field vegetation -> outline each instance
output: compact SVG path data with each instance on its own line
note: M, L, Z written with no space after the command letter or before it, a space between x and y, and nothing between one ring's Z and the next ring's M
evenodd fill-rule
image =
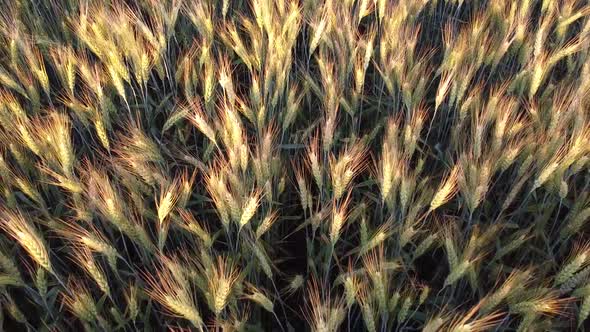
M0 0L0 323L6 331L428 331L555 331L584 330L590 311L590 2L577 0Z

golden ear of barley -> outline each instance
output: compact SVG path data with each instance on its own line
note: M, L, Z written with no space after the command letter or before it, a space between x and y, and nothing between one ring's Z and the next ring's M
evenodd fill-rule
M25 125L21 124L19 124L17 128L18 128L20 134L22 139L28 148L34 153L39 156L42 156L40 147L38 145L36 141L30 133L28 129Z
M261 265L261 267L266 276L270 279L272 279L273 275L272 269L266 254L261 246L258 242L257 242L253 244L253 249L254 253Z
M249 150L247 145L246 144L242 144L239 148L240 163L240 167L243 172L247 171L249 159Z
M193 102L190 106L193 110L193 111L188 118L194 126L212 142L217 146L216 135L213 129L205 119L206 119L205 115L202 111L199 100Z
M45 206L45 202L38 190L25 178L16 177L15 181L17 187L33 201L41 206Z
M345 291L345 296L347 307L349 308L356 302L356 298L358 290L357 283L359 282L354 278L355 277L350 275L345 277L344 285Z
M369 332L376 332L376 325L374 313L373 309L371 304L362 304L361 307L362 315L365 326Z
M285 292L288 294L292 294L294 293L302 287L305 281L302 275L295 275L291 280L289 283L285 288Z
M453 269L452 269L450 273L445 280L444 285L446 286L454 284L457 281L463 276L464 276L467 271L468 268L471 267L471 262L467 260L465 260L458 265Z
M400 295L399 291L395 291L393 295L391 297L388 302L388 307L389 311L391 314L395 314L396 312L397 306L401 297L401 293Z
M541 62L536 62L534 66L531 74L529 92L529 99L531 99L536 93L538 89L542 83L544 79L545 73L546 68L545 70L546 65Z
M262 307L267 311L273 313L274 311L274 305L273 303L268 297L258 290L252 287L251 288L251 294L246 294L245 297L251 300L256 303Z
M40 111L41 103L39 92L37 88L36 84L30 83L27 87L26 85L27 90L28 98L31 102L34 113L38 113Z
M325 30L328 25L328 16L324 15L321 19L320 21L315 28L311 39L310 40L310 45L309 54L312 55L319 44L321 40Z
M590 217L590 207L579 212L574 216L569 218L569 222L563 227L561 231L560 238L563 239L576 233L581 229Z
M459 167L455 166L451 172L444 181L439 187L432 200L430 204L430 211L434 210L446 203L454 196L457 191L457 182Z
M213 241L208 231L202 227L200 223L195 219L193 215L186 210L181 210L180 215L183 225L186 229L199 237L207 248L211 247Z
M200 327L202 323L202 320L198 311L194 306L180 301L172 296L168 295L164 295L163 299L168 307L174 312L191 322L195 327Z
M174 124L178 123L181 119L188 118L189 118L190 110L187 106L187 108L180 108L172 112L162 127L162 131L165 132L169 130Z
M514 291L516 287L522 287L526 286L526 282L529 276L529 271L516 271L511 274L502 285L501 287L491 294L487 296L482 300L481 307L480 311L484 314L488 314L495 308Z
M330 311L328 315L327 323L328 331L338 331L340 326L345 318L346 316L346 312L343 307L341 307L338 303L338 306L332 307L331 306Z
M99 287L100 290L105 294L110 297L110 289L107 277L104 272L102 268L98 265L90 251L86 249L80 249L74 252L74 256L78 264L89 274Z
M457 267L458 263L458 257L456 249L456 246L451 236L453 235L449 234L445 234L444 242L445 250L446 252L450 270L454 270Z
M5 210L1 211L2 219L0 222L0 226L24 248L34 261L51 273L53 273L52 267L49 256L49 252L43 239L35 228L20 212L16 213L12 211Z
M242 209L242 212L239 223L240 229L244 226L249 223L252 218L256 213L256 211L260 202L260 193L256 192L250 196Z
M532 190L536 189L543 185L549 178L557 169L559 167L560 163L556 162L553 162L542 170L537 177L537 178L534 183L533 186Z
M112 83L120 97L125 101L126 101L126 96L124 83L120 76L119 75L112 66L108 66L108 70L111 80Z
M309 189L302 170L297 167L295 167L295 175L299 191L299 196L301 205L304 211L312 208L312 206L309 206L308 203Z
M410 242L417 232L411 225L407 226L404 225L404 227L399 235L400 246L403 247Z
M147 53L142 53L140 56L139 66L138 70L139 69L136 73L138 76L138 82L145 85L149 77L149 73L152 67L152 61Z
M138 302L137 304L138 289L135 285L131 284L129 288L129 292L125 294L125 296L127 300L127 308L130 320L135 320L139 311Z
M518 248L523 245L522 244L524 240L525 241L529 235L529 229L525 229L525 230L517 232L511 237L509 242L505 243L496 253L495 258L498 259Z
M550 293L540 290L543 293L535 294L532 297L526 298L521 302L509 305L510 312L525 315L533 314L534 315L567 315L566 308L573 298L559 298L559 294L551 292Z
M394 179L393 178L393 166L387 156L383 156L382 161L381 174L382 172L381 187L382 201L385 201L390 193L393 186Z
M446 321L443 317L438 316L429 320L424 327L423 332L433 332L440 331L440 329L445 322Z
M409 295L405 297L404 301L403 301L397 316L398 322L405 322L406 319L410 310L410 308L413 302L413 299L411 295Z
M329 235L332 246L334 246L338 240L340 236L343 227L348 218L348 206L350 199L350 194L340 206L334 205L330 227L330 231Z
M119 255L114 247L105 242L100 239L96 238L93 236L86 236L82 235L79 240L79 241L90 249L100 253L104 255L108 258L109 264L113 271L117 271L116 264L116 259Z
M0 68L0 82L4 85L14 90L22 95L26 97L27 95L26 91L23 89L21 85L17 83L11 75L7 72L4 69Z
M520 147L508 147L507 150L502 156L499 162L500 166L500 167L504 172L511 165L512 165L517 156L520 151Z
M325 153L329 152L334 142L334 133L336 125L336 112L333 112L333 114L329 114L326 119L323 127L322 134L322 148Z
M157 204L157 211L160 228L164 224L165 220L174 208L180 196L180 185L181 181L180 178L176 178L166 189L162 190L159 200Z
M304 96L304 93L298 93L296 86L292 86L289 91L287 99L287 109L283 118L282 126L283 132L290 128L291 125L301 111L301 107L300 105L302 100Z
M490 329L501 322L503 317L503 313L496 313L488 314L484 315L478 314L480 308L483 302L481 301L474 306L468 312L457 315L456 316L445 330L452 331L486 331Z
M95 120L94 123L96 132L100 142L103 147L108 151L110 151L110 143L107 132L106 128L101 115L98 115Z
M390 233L387 228L389 226L385 225L387 227L381 227L377 231L371 238L371 239L366 242L366 244L361 244L361 248L360 253L362 254L366 253L380 245L389 237Z
M127 231L128 235L145 250L148 252L153 252L155 248L153 243L145 228L140 224L131 224L129 229Z
M419 258L420 257L431 247L433 243L437 240L438 236L437 234L431 234L419 244L414 251L413 259Z
M580 285L580 284L590 276L590 266L588 266L577 272L569 279L559 287L560 291L564 292L569 292ZM575 296L580 297L588 293L584 291L584 287L582 287L573 292L571 296ZM579 290L583 293L576 294ZM590 290L590 287L587 288Z
M70 281L69 286L72 291L67 294L63 293L64 298L64 302L73 314L80 319L87 322L94 322L98 315L98 311L94 300L85 286L78 282Z
M227 304L235 282L237 278L237 272L232 265L226 266L226 261L220 257L218 257L218 262L216 267L213 272L213 278L209 282L209 286L211 290L213 312L214 312L218 317Z
M202 326L202 320L196 304L196 301L183 272L179 270L179 262L160 255L160 268L156 275L149 274L145 274L146 281L149 287L148 291L148 295L165 307L168 311L185 319L192 323L195 327L200 329ZM129 305L137 306L136 302L137 294L135 294L136 289L133 285L128 296ZM133 308L135 312L138 308Z
M49 96L50 94L49 80L47 74L44 67L43 69L34 70L34 71L45 94Z
M56 181L50 183L53 185L59 186L75 194L80 194L84 191L81 185L77 180L72 180L56 172L55 172L48 168L41 168L41 170L56 180Z
M308 149L307 155L314 179L318 188L323 189L323 172L322 168L320 164L319 147L319 135L316 134L311 140L310 145Z
M346 189L352 180L364 167L365 148L359 144L346 151L337 158L331 156L330 165L330 170L332 181L332 185L335 199L337 200L341 198L345 192Z
M27 121L27 114L23 108L21 104L12 93L3 90L0 94L0 104L3 104L9 110L16 115L19 120Z
M59 160L65 175L68 177L71 175L74 161L74 153L71 140L71 124L67 115L60 113L52 113L51 117L45 125L46 126L47 136L50 137L50 144L55 144L58 157Z
M74 93L76 78L76 69L75 64L73 58L67 63L66 72L66 80L68 88L69 91L72 96Z
M266 216L257 228L256 231L256 238L257 240L261 238L272 226L277 221L278 217L278 213L276 212L271 212Z
M386 296L387 291L384 282L383 274L379 271L373 273L372 272L370 276L373 283L374 290L376 299L377 299L377 304L380 311L383 316L387 314L388 310L388 302Z
M452 80L454 75L450 73L445 73L441 79L437 91L435 99L435 110L438 110L439 107L442 103L446 97L448 93L451 86Z
M586 267L590 264L590 244L586 243L586 244L577 245L573 252L572 257L567 264L565 264L555 277L554 280L554 284L557 286L561 285L566 282L575 275L576 272Z
M404 212L407 208L413 193L412 193L414 185L414 179L409 177L403 176L401 180L400 193L399 191L400 197L400 202L402 210Z
M9 148L12 155L21 168L21 169L28 170L33 169L32 162L28 157L26 154L24 154L22 150L14 144L10 142ZM4 165L2 173L7 174L6 170L5 169L6 165Z

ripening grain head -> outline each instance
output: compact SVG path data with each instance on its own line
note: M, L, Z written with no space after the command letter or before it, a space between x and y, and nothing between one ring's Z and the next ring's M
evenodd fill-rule
M0 227L24 248L29 255L35 262L48 271L53 273L48 246L38 230L24 214L5 209L4 209L0 213Z
M144 276L149 287L147 290L148 295L166 309L171 314L187 320L196 328L202 328L203 322L198 307L194 293L188 281L178 269L178 262L169 258L161 257L162 262L158 270L153 274L147 272Z

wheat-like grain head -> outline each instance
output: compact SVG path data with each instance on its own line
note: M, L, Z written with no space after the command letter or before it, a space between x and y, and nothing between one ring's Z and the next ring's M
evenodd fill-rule
M0 213L1 218L0 223L0 227L23 247L33 260L48 271L52 273L54 272L51 264L49 250L45 241L36 228L21 212L15 212L11 210L3 209Z

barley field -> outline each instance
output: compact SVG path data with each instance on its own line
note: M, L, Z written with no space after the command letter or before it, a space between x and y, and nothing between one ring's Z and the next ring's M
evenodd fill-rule
M0 0L0 331L318 331L427 331L590 331L590 1L580 0Z

